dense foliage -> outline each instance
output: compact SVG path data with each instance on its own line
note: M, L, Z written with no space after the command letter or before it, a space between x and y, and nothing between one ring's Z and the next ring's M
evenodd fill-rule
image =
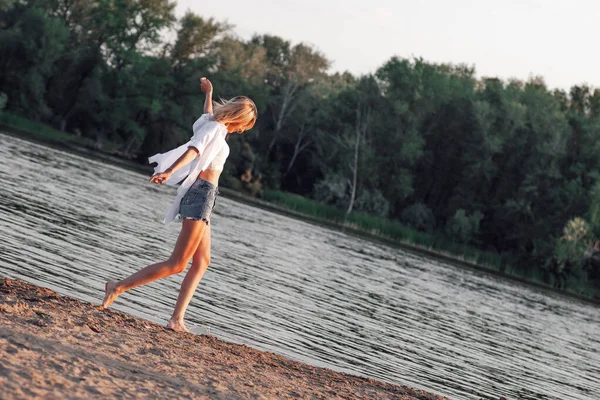
M420 59L392 58L372 75L328 74L329 60L311 46L264 34L246 41L235 36L227 24L189 13L176 20L172 0L1 0L0 5L0 108L78 136L92 138L100 149L108 142L118 144L120 154L141 160L149 154L170 148L189 138L192 122L201 114L203 97L199 89L199 77L210 76L218 96L248 95L256 101L261 116L254 130L231 140L232 155L224 177L228 185L257 194L264 189L277 189L303 195L347 213L355 211L402 222L416 229L495 253L508 265L517 265L522 275L538 275L544 281L562 286L599 285L597 272L582 267L578 259L595 238L600 227L600 89L574 85L569 92L548 89L541 78L506 82L493 78L476 79L473 68L462 65L433 64ZM584 233L570 236L573 228Z

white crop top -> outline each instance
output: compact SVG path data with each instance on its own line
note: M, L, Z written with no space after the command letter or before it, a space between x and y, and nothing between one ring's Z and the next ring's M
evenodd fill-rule
M225 135L227 134L227 128L223 125L216 121L211 119L210 114L204 114L194 123L193 127L194 135L190 141L189 146L194 147L201 153L203 151L204 143L207 137L202 133L207 130L212 131L213 130ZM210 163L206 169L222 171L226 160L230 152L230 148L224 140L219 151L214 157L210 159Z
M207 169L212 170L222 171L224 167L225 162L230 153L230 149L227 143L224 143L224 144L221 149L212 160Z

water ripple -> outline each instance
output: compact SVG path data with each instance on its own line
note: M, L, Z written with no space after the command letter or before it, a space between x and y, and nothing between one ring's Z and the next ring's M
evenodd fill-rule
M600 399L600 313L597 307L473 271L466 270L221 198L212 219L213 261L190 306L186 319L200 331L208 330L216 336L309 363L399 384L406 384L459 399L496 399L500 396L516 399ZM106 279L122 278L147 264L167 258L174 244L180 225L159 223L175 189L151 186L141 174L30 143L0 134L0 167L7 172L0 195L0 273L49 287L63 293L99 303ZM174 276L131 291L120 298L115 308L162 323L170 316L183 276Z

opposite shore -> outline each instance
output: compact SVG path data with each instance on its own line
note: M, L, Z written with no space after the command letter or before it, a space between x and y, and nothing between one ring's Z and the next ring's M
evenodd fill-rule
M348 224L317 217L293 210L282 205L264 200L227 188L220 188L220 192L226 197L263 209L287 216L341 231L358 237L429 257L458 266L485 272L497 276L554 293L596 304L600 304L600 292L593 297L587 297L577 293L558 289L546 284L519 276L508 274L483 264L476 263L451 253L433 249L413 243L389 238L385 236L367 231ZM32 130L26 130L0 122L0 133L8 134L15 137L46 145L82 156L94 159L146 174L152 174L153 168L149 165L144 165L122 157L91 148L90 143L85 143L75 136L58 132L49 135L37 133Z
M0 350L3 360L0 376L2 395L12 399L47 398L134 398L257 399L369 399L442 400L446 398L408 387L390 384L293 361L272 353L259 351L246 346L224 342L212 336L174 332L154 323L113 310L102 310L98 307L21 281L0 278Z

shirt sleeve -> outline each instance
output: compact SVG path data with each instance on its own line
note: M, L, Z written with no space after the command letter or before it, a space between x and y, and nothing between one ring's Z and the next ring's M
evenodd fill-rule
M216 135L218 126L216 122L211 120L209 114L203 114L194 124L193 128L194 130L194 134L190 140L188 147L194 147L201 154L203 153L207 145Z

